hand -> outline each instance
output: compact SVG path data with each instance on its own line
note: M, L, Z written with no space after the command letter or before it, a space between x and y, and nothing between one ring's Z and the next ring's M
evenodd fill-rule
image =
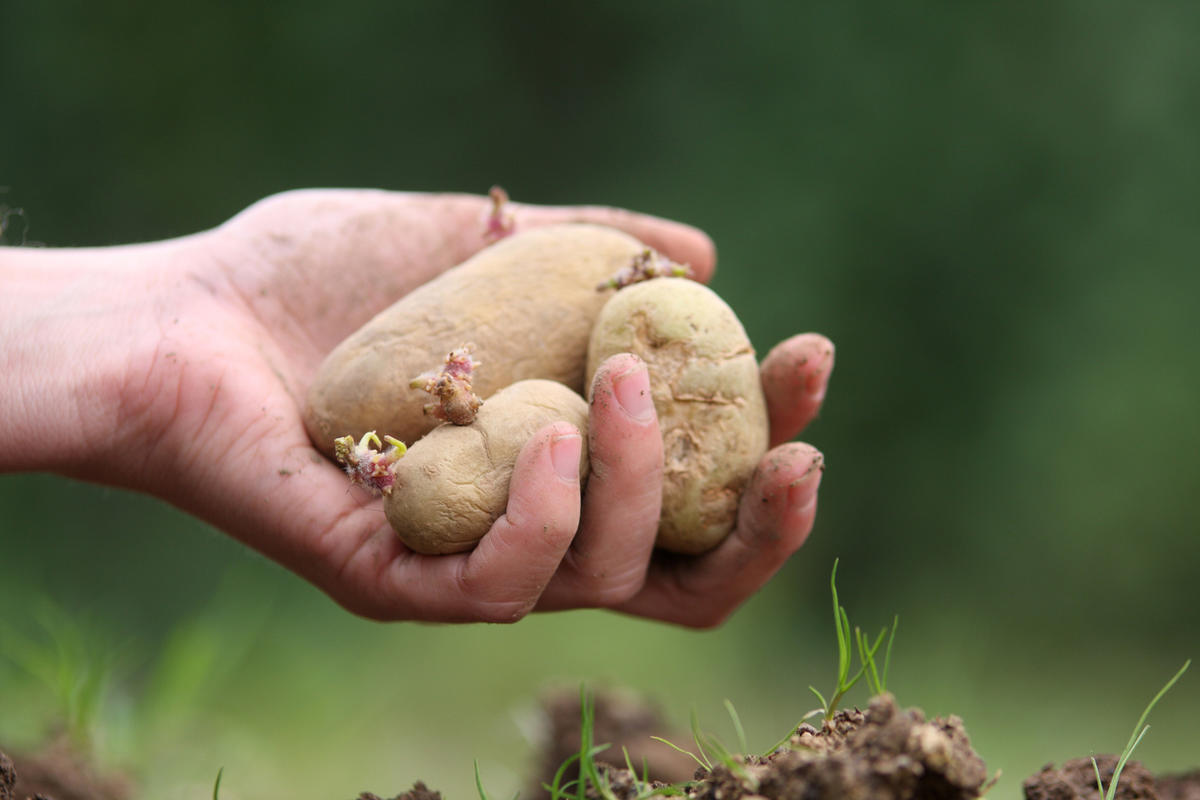
M179 240L118 248L0 251L0 281L13 290L0 300L0 327L6 346L0 365L13 380L0 412L17 423L0 432L0 469L42 469L155 494L213 524L306 578L354 613L378 619L513 621L531 610L599 606L690 625L715 625L764 582L802 542L811 528L822 457L808 445L786 444L768 453L743 500L736 533L714 551L696 558L650 556L660 494L661 442L653 413L632 403L645 371L630 355L611 359L597 376L594 402L590 426L593 472L582 504L577 479L559 477L553 466L578 452L578 432L564 423L541 430L523 450L514 473L507 512L473 552L451 556L422 556L407 550L386 524L379 502L348 486L343 473L311 448L299 416L308 383L326 353L376 312L482 247L487 202L483 197L310 189L267 198L216 229ZM788 440L816 414L832 363L832 346L822 338L807 334L779 345L763 364L774 443ZM716 256L703 233L676 223L608 208L543 208L514 204L517 229L570 220L598 222L623 229L708 279Z

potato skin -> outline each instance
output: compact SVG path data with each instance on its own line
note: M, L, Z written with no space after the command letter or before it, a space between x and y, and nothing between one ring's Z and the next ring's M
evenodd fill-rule
M768 446L768 418L754 351L742 326L729 306L707 287L684 278L658 278L621 289L602 309L590 341L587 364L589 382L599 365L611 355L630 351L647 362L653 398L664 443L664 474L663 503L656 545L670 551L693 554L707 551L723 540L734 527L740 497Z
M399 300L341 343L322 363L308 391L304 422L315 446L332 455L334 439L348 434L356 438L373 429L412 444L439 423L422 412L430 396L408 385L417 375L439 366L448 351L473 342L473 356L482 364L474 378L474 391L485 400L497 390L522 379L540 378L558 381L579 392L583 392L584 365L592 322L610 295L595 288L646 248L638 240L614 229L588 224L565 224L534 229L501 240Z
M483 404L474 422L468 426L440 425L414 444L396 465L394 486L383 502L389 522L409 548L424 554L454 553L471 549L505 511L514 464L523 446L543 426L561 420L575 425L583 436L580 469L581 485L586 476L588 464L587 441L588 406L582 397L562 384L546 380L522 380L496 393Z

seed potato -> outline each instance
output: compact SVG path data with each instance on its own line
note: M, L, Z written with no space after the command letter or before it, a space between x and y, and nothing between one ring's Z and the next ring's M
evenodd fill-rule
M524 379L487 398L471 425L442 424L415 443L395 465L394 482L384 501L386 517L407 546L418 552L429 554L452 553L471 549L506 510L511 476L519 452L539 428L561 419L575 425L584 436L580 467L581 485L587 473L587 404L578 393L555 381Z
M587 374L589 383L602 361L616 353L633 352L647 363L654 402L664 443L664 476L663 499L657 547L681 553L702 553L720 543L734 527L740 497L768 445L768 418L754 351L743 327L729 306L707 287L685 278L663 277L635 284L619 290L600 312L588 347Z
M483 365L475 381L475 392L485 400L501 388L526 378L552 379L582 393L588 340L595 317L610 295L597 291L595 286L627 266L646 247L634 238L611 228L587 224L566 224L539 228L505 238L394 303L339 345L323 362L308 392L304 421L313 443L327 454L333 454L333 439L347 435L357 438L371 430L386 432L410 445L435 427L439 420L422 413L429 396L409 388L410 382L464 342L474 342L473 356Z

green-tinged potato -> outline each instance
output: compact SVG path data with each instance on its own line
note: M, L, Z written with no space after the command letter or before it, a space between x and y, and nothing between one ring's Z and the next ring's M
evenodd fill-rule
M670 551L700 554L722 541L734 527L740 496L768 446L768 418L755 355L744 329L729 306L704 285L681 278L658 278L623 288L603 307L590 340L587 364L588 382L602 362L614 354L631 351L647 363L654 402L664 443L663 505L656 545Z
M439 420L422 412L430 396L409 386L416 376L438 367L448 352L473 342L472 356L483 365L473 376L474 392L485 400L498 390L521 379L540 378L558 381L582 393L588 339L596 316L611 293L598 291L596 286L627 266L646 246L620 231L595 225L571 224L538 228L499 241L393 304L340 344L323 362L308 392L304 423L315 446L332 455L334 438L350 435L356 439L371 430L384 431L410 445L435 427Z
M582 397L562 384L547 380L521 380L487 398L471 425L442 424L415 443L395 465L395 480L384 501L387 518L407 546L424 554L452 553L471 549L506 509L512 472L519 452L539 428L557 421L566 421L576 426L584 437L579 471L582 484L588 466L587 441L588 406Z

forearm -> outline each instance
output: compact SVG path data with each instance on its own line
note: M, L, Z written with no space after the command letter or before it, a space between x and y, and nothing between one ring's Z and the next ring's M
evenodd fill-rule
M154 317L153 305L162 294L152 290L166 278L166 272L151 265L169 263L178 251L178 243L168 242L124 247L64 249L0 248L0 372L5 378L0 396L0 471L52 471L89 478L116 439L121 420L121 406L131 376L130 367Z

